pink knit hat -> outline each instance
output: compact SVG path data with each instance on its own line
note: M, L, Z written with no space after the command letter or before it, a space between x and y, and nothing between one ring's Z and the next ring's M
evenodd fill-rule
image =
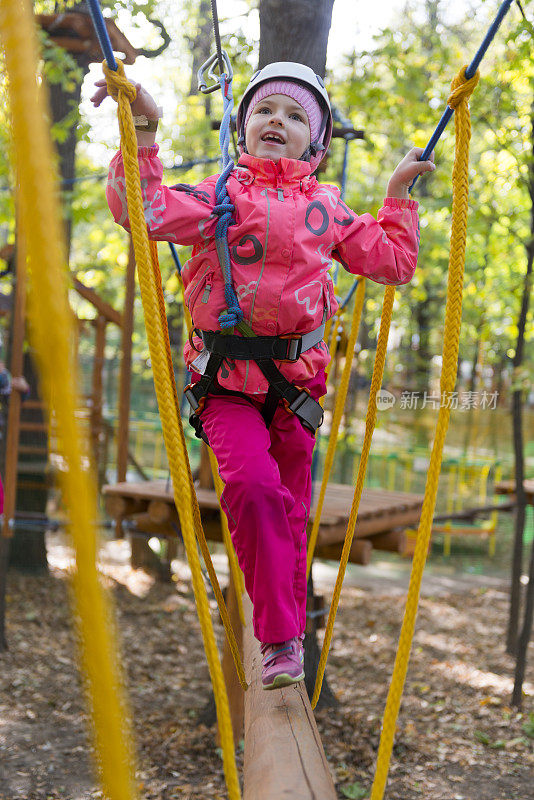
M247 124L255 106L260 102L270 95L281 94L290 97L296 101L305 111L309 122L311 143L315 142L321 133L322 114L320 105L313 92L301 85L289 80L272 80L261 84L252 97L248 106L245 118L243 131L246 131Z

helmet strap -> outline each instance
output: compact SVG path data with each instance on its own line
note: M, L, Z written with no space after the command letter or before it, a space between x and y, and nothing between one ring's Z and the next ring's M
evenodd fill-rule
M316 156L317 154L321 152L325 149L323 144L318 141L317 141L310 143L309 149L310 151L312 156Z

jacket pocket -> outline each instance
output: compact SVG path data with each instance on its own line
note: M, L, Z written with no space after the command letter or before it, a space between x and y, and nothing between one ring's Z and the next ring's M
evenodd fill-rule
M323 301L325 318L328 319L338 310L338 303L335 294L334 286L332 280L327 273L325 276L325 281L323 285Z
M194 305L200 300L201 303L208 303L211 293L213 281L213 268L209 264L201 273L199 278L187 286L184 293L184 300L190 312L192 312Z

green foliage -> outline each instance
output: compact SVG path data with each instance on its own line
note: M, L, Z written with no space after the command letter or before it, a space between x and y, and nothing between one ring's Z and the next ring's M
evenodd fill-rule
M353 783L344 785L340 787L341 794L350 800L363 800L369 796L369 790L358 782Z
M474 733L474 738L479 742L487 746L489 745L491 740L490 739L488 735L484 732L479 730L475 730Z
M516 337L515 325L522 288L521 276L525 271L525 246L530 236L529 167L532 149L531 103L534 89L531 28L509 15L483 63L482 76L471 102L472 123L470 208L460 358L472 360L480 339L487 364L505 364ZM495 3L484 3L479 12L453 26L446 22L447 5L439 0L407 4L396 25L382 31L369 51L350 54L331 86L334 101L366 134L366 141L352 144L347 202L357 210L374 210L380 205L388 177L397 162L412 145L425 146L444 108L453 76L472 57L495 11ZM413 197L421 203L421 247L417 272L411 284L400 288L395 320L408 342L415 333L431 355L440 353L448 260L454 127L452 122L442 136L436 151L437 172L418 181ZM379 301L382 291L371 285L369 295ZM344 276L342 288L351 280ZM339 154L333 168L341 164Z
M515 349L516 325L525 269L525 248L531 235L532 135L534 64L532 57L532 27L511 11L483 63L481 81L472 99L471 185L463 319L459 356L471 362L479 347L486 365L506 365ZM451 25L445 0L409 1L399 18L381 32L366 51L349 53L328 82L333 101L343 114L366 133L365 140L350 143L347 203L359 213L376 213L382 202L389 175L411 145L425 146L446 103L451 80L461 66L471 59L498 5L497 0L479 0L475 13ZM221 118L222 103L218 92L207 98L190 92L193 57L191 48L203 23L199 0L150 0L138 2L106 0L103 4L136 46L152 47L158 34L146 21L152 16L163 21L173 41L167 52L150 63L150 91L164 103L165 113L158 136L167 183L198 182L217 168L215 164L198 165L185 172L178 169L181 163L219 154L218 138L210 123ZM413 195L421 204L421 250L418 269L412 283L398 290L395 311L395 327L405 364L424 350L430 358L440 352L448 263L454 130L451 122L436 149L437 172L419 181ZM127 257L127 236L110 220L102 178L117 141L116 126L101 125L86 117L78 122L77 175L87 177L63 197L73 219L71 270L115 307L121 308L124 294L123 278ZM222 40L234 66L234 98L238 99L256 64L257 43L251 42L242 24L246 16L221 21ZM83 77L74 59L43 37L43 75L70 92ZM0 187L12 186L5 73L0 62ZM11 191L0 191L0 245L13 237L14 207ZM368 282L366 319L370 338L376 333L384 287ZM140 309L136 307L134 370L143 375L147 369L147 354ZM174 266L165 244L159 246L165 290L170 298L179 292ZM333 145L327 172L321 179L340 183L344 143L338 140ZM527 323L526 360L520 381L527 384L533 368L532 313ZM79 110L73 106L64 120L54 126L55 141L63 142ZM73 2L36 1L35 11L49 13L72 8ZM343 297L352 283L352 277L340 269L338 293ZM93 313L89 307L72 298L84 316ZM188 257L189 248L178 248L182 262ZM246 0L238 11L245 11L253 5ZM372 357L361 363L371 367ZM419 340L419 352L412 349Z
M529 739L534 739L534 712L530 712L527 720L523 723L522 728L523 731Z
M7 77L5 73L3 57L0 53L0 246L11 239L14 227L14 205L13 198L10 188L14 183L10 161L11 139L11 126L8 112Z

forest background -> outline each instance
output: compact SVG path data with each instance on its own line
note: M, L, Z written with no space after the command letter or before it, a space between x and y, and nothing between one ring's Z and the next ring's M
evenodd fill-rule
M460 346L459 390L497 399L476 410L469 404L453 413L446 457L463 438L463 451L493 459L503 455L512 468L511 393L523 388L527 474L531 477L534 459L532 312L526 316L524 358L517 363L518 322L525 291L525 276L532 267L534 216L533 126L534 72L532 29L514 4L482 66L482 80L472 99L471 192L463 321ZM378 212L391 170L412 144L425 145L444 107L453 75L471 58L499 4L498 0L384 2L369 4L336 0L326 76L327 85L338 114L366 135L349 143L346 201L357 213ZM158 139L167 183L196 182L217 169L218 141L212 123L220 119L222 108L219 95L206 98L196 92L196 68L213 49L209 2L202 0L130 2L102 3L134 46L156 49L162 40L149 18L163 21L172 44L156 59L139 58L127 74L144 83L165 109ZM106 168L119 141L114 104L108 100L103 110L94 113L88 100L101 69L93 65L88 73L43 35L43 70L53 95L73 93L65 118L52 127L57 146L64 148L74 127L77 140L74 181L63 193L70 238L70 271L120 311L124 302L124 274L128 258L128 237L112 221L104 196ZM415 280L398 291L384 386L399 402L404 393L436 394L443 327L450 221L453 126L444 133L436 152L437 172L417 185L413 196L421 202L421 252ZM258 6L247 0L220 0L222 40L235 68L234 95L237 99L258 63ZM383 289L369 282L350 401L355 412L353 444L358 440L374 353ZM16 216L9 163L9 122L5 75L0 62L0 246L15 240ZM133 371L132 416L141 417L156 411L140 302L136 301ZM413 429L428 417L419 444L427 444L436 410L433 404L426 409L408 408L393 430L393 411L381 416L374 442L399 449L414 445ZM491 748L491 763L509 775L511 758L524 761L524 733L532 738L519 717L515 719L510 748L494 732L495 711L484 730L467 731L468 740ZM165 244L159 248L178 373L183 332L180 291L172 258ZM121 334L110 325L106 349L105 416L114 420ZM498 673L510 667L495 667L495 635L506 615L506 601L500 597L499 625L495 616L495 596L488 592L479 614L488 619L487 670ZM369 777L346 767L348 759L343 751L336 766L338 779L348 782L343 796L361 797L358 781ZM344 141L336 139L322 180L342 184ZM94 345L91 329L80 336L79 351L85 392L89 387ZM73 2L57 3L34 2L36 13L52 13L73 8ZM489 798L511 796L511 791L498 796L495 776L483 765ZM95 311L73 291L71 301L81 317L91 317ZM344 298L354 278L340 270L337 294ZM497 702L472 692L472 703L487 713ZM513 775L518 797L525 797L532 781L525 768L524 785ZM431 600L429 614L449 622L446 612ZM486 797L473 770L473 796ZM48 731L43 728L45 763L49 767ZM24 625L38 613L13 614ZM443 754L447 773L446 797L450 797L448 755ZM451 741L466 749L455 726ZM504 548L501 544L495 560L502 570ZM146 741L157 741L152 725L147 727ZM462 689L454 703L463 707L467 696ZM205 159L211 160L184 170L184 164ZM523 2L527 16L532 19L532 2ZM2 293L10 290L10 275L2 282ZM407 758L403 768L408 776L414 763ZM13 673L20 675L21 664L14 658ZM188 248L179 248L182 262L188 257ZM66 604L60 599L49 607L63 609ZM420 675L427 676L430 666L423 662ZM54 637L39 636L54 647ZM26 586L16 595L28 599ZM45 607L36 594L35 608ZM76 89L83 83L80 104ZM339 727L349 730L348 717ZM403 787L399 796L412 797ZM197 750L209 750L202 741ZM211 762L205 774L215 772ZM458 605L465 611L464 595Z
M534 403L532 391L534 364L532 311L527 318L524 360L514 371L517 326L532 231L532 184L531 180L534 67L531 30L514 6L483 64L481 83L472 100L471 194L463 321L460 345L460 389L486 391L505 409L511 388L523 387L527 406ZM329 46L326 82L339 118L364 131L365 138L349 143L346 201L357 213L378 211L390 172L411 145L425 145L446 103L452 77L472 56L499 4L496 0L450 3L433 0L374 4L374 15L342 0L336 0ZM139 3L124 0L102 4L134 46L154 48L160 43L158 31L148 20L154 17L163 21L172 43L155 61L140 57L129 70L130 76L143 82L165 109L158 139L167 183L196 183L217 169L218 141L211 122L220 119L222 108L218 95L202 96L196 92L196 68L211 48L210 5L206 0L149 0ZM122 308L128 248L125 232L113 223L103 194L106 168L118 142L114 102L95 113L88 100L101 68L93 64L85 76L70 56L43 36L43 69L49 83L70 91L83 81L80 106L74 99L64 119L53 126L55 140L61 148L75 122L77 138L75 180L64 193L64 210L71 223L70 271L117 308ZM448 257L453 147L453 125L444 133L436 151L437 171L430 179L421 180L413 195L421 204L421 251L415 279L397 294L384 386L398 397L407 392L432 393L439 370ZM256 65L259 34L257 4L248 0L220 3L221 35L234 67L234 97L238 98ZM9 161L9 123L4 77L0 82L0 243L14 240L15 212ZM139 299L136 303L133 368L133 414L156 411ZM371 374L383 289L369 282L365 313L357 348L359 377L354 386L364 385ZM169 250L159 246L172 337L180 365L182 318L179 283ZM107 345L106 403L109 416L114 416L120 332L110 330ZM344 152L344 140L336 140L321 180L341 184ZM80 339L80 352L85 382L90 380L91 337ZM36 0L35 12L51 13L73 5ZM344 298L354 278L340 269L337 294ZM73 293L73 306L87 318L95 312ZM181 166L202 159L214 160L185 169ZM188 256L188 248L179 248L182 264ZM527 416L527 444L531 422Z

